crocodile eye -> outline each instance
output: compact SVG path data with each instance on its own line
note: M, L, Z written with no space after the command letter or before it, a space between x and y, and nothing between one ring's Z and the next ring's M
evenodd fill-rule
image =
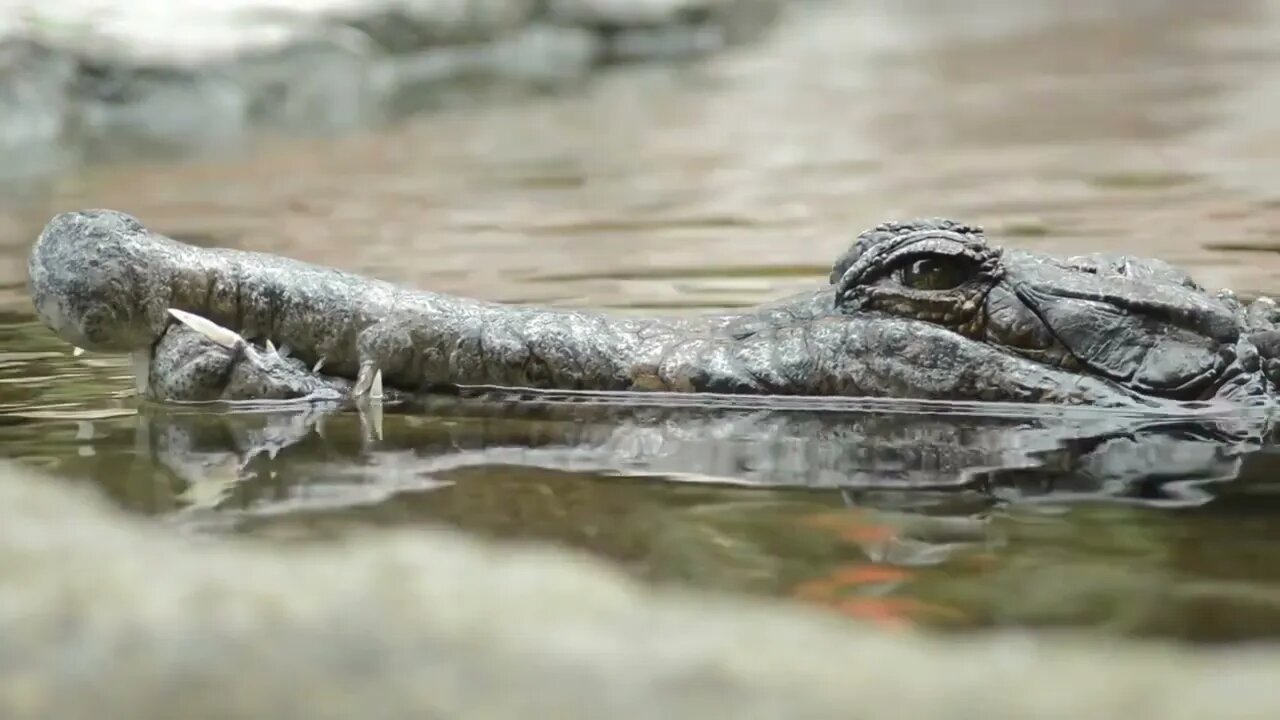
M948 290L959 286L972 277L971 263L959 262L953 257L930 257L912 261L900 270L900 280L903 285L919 290Z

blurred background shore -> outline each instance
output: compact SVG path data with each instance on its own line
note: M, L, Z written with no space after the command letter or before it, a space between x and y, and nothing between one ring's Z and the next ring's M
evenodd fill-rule
M9 39L0 46L0 176L0 307L22 311L25 250L52 212L91 204L132 211L158 230L200 241L283 253L426 287L496 299L636 309L700 309L749 304L818 282L858 230L892 217L949 214L983 225L1005 242L1057 253L1109 250L1154 255L1187 267L1204 284L1256 295L1280 288L1280 188L1277 123L1280 10L1258 0L1148 0L1119 4L1098 1L784 0L484 0L366 0L113 3L73 0L55 3L9 2L0 7Z

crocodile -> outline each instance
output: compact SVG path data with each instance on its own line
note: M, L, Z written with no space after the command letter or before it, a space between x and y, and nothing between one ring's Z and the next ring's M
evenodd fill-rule
M294 383L302 375L361 401L376 396L376 387L414 393L471 385L603 391L886 397L1130 406L1205 401L1271 403L1280 373L1280 311L1268 297L1242 303L1231 291L1208 292L1181 270L1161 260L1095 253L1066 259L990 244L981 227L945 217L886 222L862 232L833 265L826 286L735 312L645 318L572 309L509 305L411 288L333 268L259 252L187 244L150 229L133 215L105 208L60 212L43 229L29 254L29 288L38 318L62 339L86 350L132 353L141 389L149 388L156 348L178 316L198 318L240 339L222 342L237 366L256 378L237 384L207 377L225 398L272 394L262 383ZM288 362L257 361L277 348L288 348ZM159 396L181 383L159 378ZM186 362L185 372L199 374L200 363Z

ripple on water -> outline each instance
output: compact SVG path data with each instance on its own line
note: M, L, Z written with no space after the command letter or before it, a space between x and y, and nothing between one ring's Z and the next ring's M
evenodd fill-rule
M21 317L0 324L0 368L0 416L39 419L97 419L132 415L137 411L128 404L134 392L127 362L124 357L85 355L73 356L68 345L55 337L36 321Z

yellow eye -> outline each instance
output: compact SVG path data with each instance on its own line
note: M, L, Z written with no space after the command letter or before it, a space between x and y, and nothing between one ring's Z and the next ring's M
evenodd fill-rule
M939 258L935 257L916 260L901 270L901 282L908 287L919 290L948 290L959 286L969 279L971 270L966 263L955 262L953 258Z

